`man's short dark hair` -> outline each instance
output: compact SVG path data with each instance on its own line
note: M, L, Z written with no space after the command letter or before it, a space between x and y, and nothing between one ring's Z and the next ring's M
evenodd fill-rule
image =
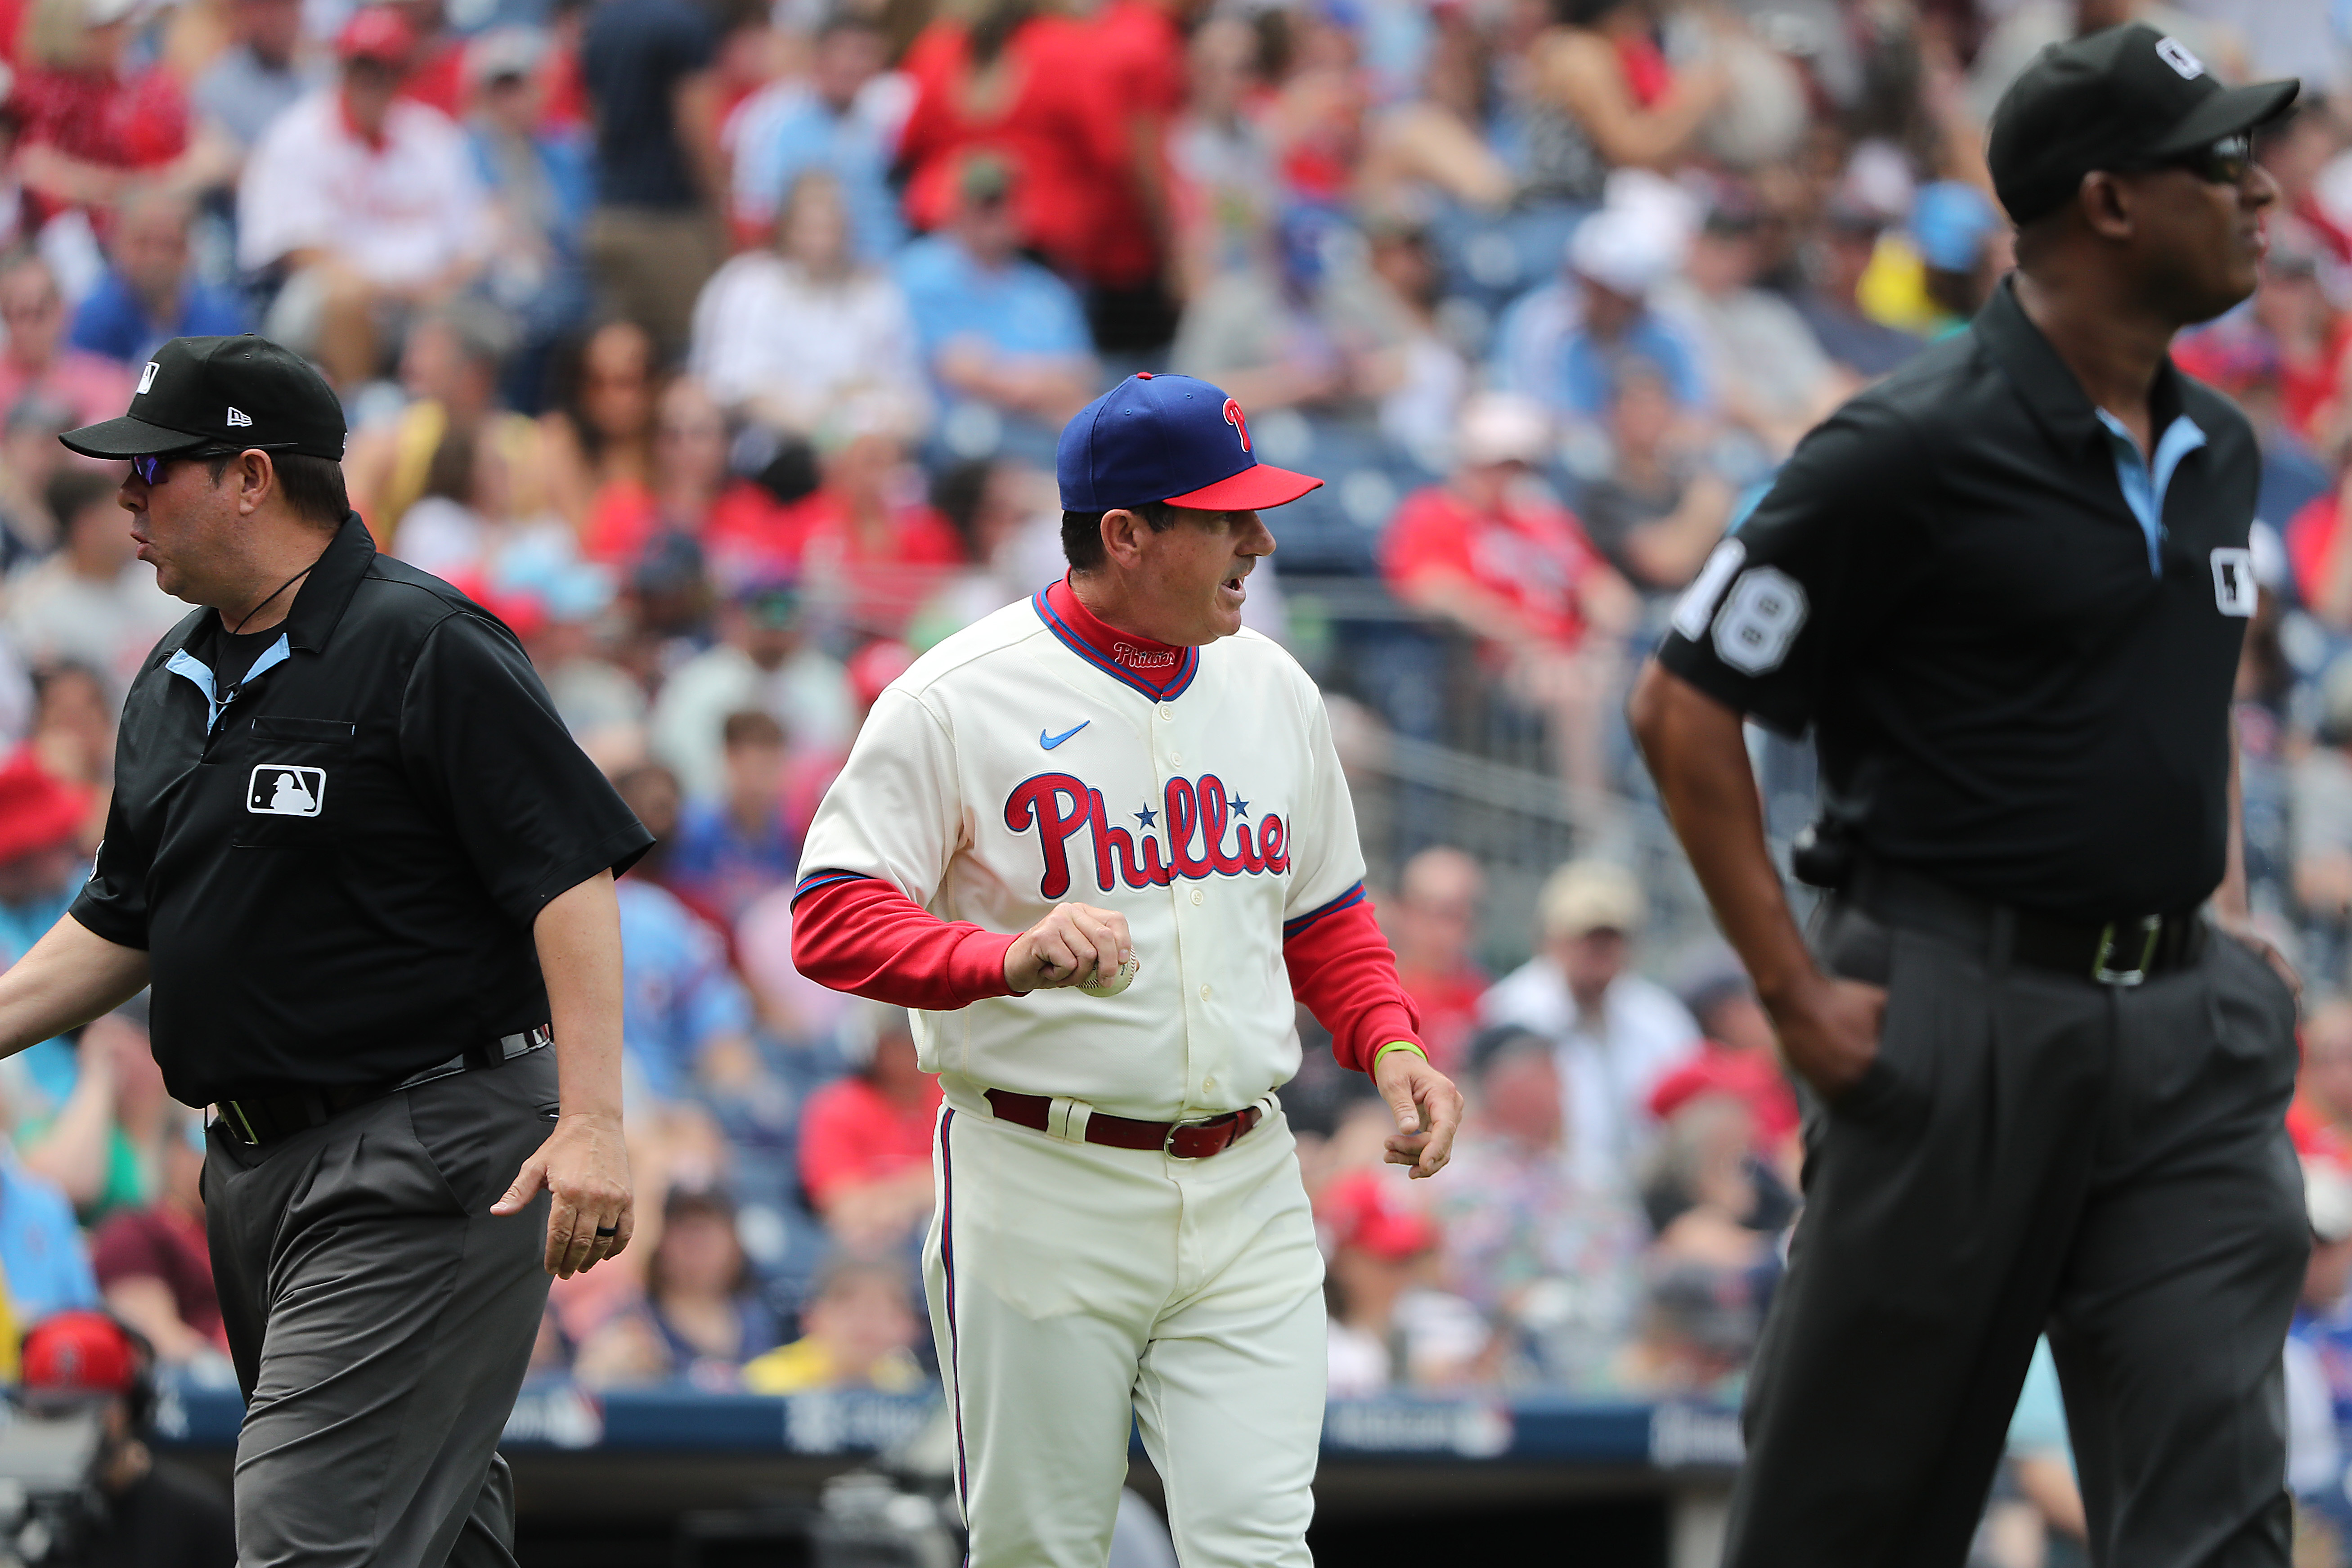
M782 724L772 714L757 710L741 710L728 713L722 724L722 745L725 750L731 751L749 746L765 746L781 748L786 744L786 733Z
M879 37L886 33L878 16L867 10L851 5L840 5L826 13L816 29L815 37L820 42L841 33L860 32Z
M59 468L44 486L43 503L61 531L69 530L76 517L89 508L112 501L119 486L105 473L80 467Z
M1101 567L1108 561L1098 531L1108 509L1087 512L1064 510L1061 533L1066 558L1074 570L1086 571ZM1145 502L1128 509L1144 521L1155 531L1166 531L1178 521L1182 510L1164 501Z
M297 453L274 451L271 456L280 489L290 508L302 519L330 531L339 529L351 509L341 462ZM236 454L225 454L208 459L209 482L217 487Z

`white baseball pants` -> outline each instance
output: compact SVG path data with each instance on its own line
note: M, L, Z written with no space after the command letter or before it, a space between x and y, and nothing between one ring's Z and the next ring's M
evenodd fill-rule
M971 1537L969 1568L1104 1568L1127 1467L1131 1414L1164 1484L1172 1541L1183 1568L1306 1568L1328 1354L1321 1260L1287 1123L1276 1108L1237 1144L1201 1162L1076 1142L944 1106L933 1146L938 1200L924 1255L928 1295L957 1439L958 1496Z

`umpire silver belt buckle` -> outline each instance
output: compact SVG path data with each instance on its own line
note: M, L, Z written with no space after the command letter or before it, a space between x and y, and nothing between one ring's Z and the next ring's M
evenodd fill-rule
M243 1107L234 1100L224 1100L215 1104L216 1120L226 1125L232 1136L246 1147L257 1147L262 1141Z
M2150 915L2135 921L2107 922L2101 930L2092 968L2092 978L2098 984L2126 987L2142 984L2152 962L2162 928L2162 916ZM2111 966L2117 952L2119 937L2127 942L2137 937L2138 948L2137 959L2133 967L2119 969Z

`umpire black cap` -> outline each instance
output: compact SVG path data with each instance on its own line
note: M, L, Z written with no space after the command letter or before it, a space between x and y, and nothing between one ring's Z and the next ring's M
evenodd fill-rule
M2141 22L2110 27L2044 48L2004 92L1992 117L1987 157L1996 191L2013 221L2026 224L2063 205L2089 171L2146 167L2268 121L2286 110L2300 91L2295 78L2226 89L2182 41Z
M344 454L347 428L341 401L321 374L304 358L258 335L181 337L165 342L144 368L126 416L64 433L59 438L68 448L89 457L116 459L212 447L289 452L339 461Z

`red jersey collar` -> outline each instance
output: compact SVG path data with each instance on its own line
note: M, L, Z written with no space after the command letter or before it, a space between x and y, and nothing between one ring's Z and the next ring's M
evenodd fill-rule
M360 126L351 110L344 89L338 85L335 100L338 117L343 130L352 139L363 144L372 153L380 154L388 147L390 138L390 113L389 110L381 133L372 136Z
M1170 645L1133 633L1121 631L1102 621L1082 604L1066 577L1034 596L1034 606L1049 629L1077 656L1156 700L1171 700L1190 684L1199 664L1199 649Z

